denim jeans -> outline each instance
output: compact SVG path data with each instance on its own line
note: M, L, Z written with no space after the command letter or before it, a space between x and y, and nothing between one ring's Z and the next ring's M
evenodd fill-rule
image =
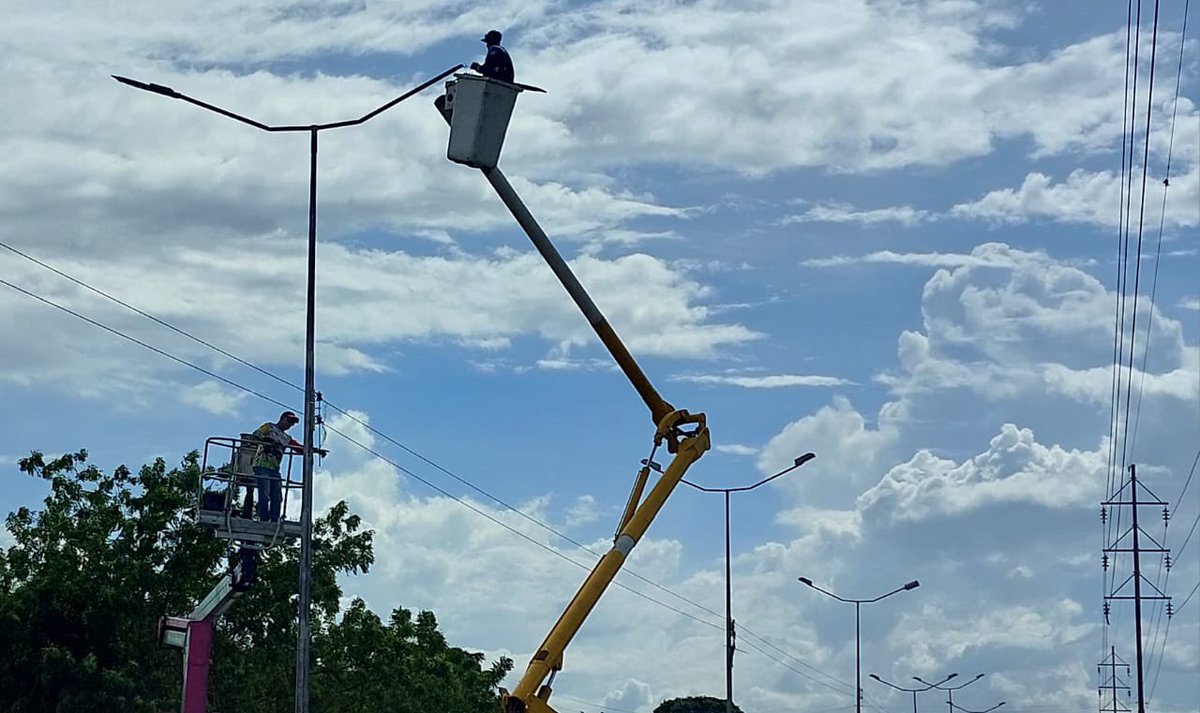
M275 522L279 520L282 503L282 483L279 471L261 466L254 466L253 470L256 477L259 500L257 506L260 521L269 522Z

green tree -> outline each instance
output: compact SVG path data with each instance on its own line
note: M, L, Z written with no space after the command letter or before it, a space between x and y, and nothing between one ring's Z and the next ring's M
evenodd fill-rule
M725 699L707 696L693 696L671 699L667 700L661 703L654 709L653 713L725 713ZM732 710L737 713L743 713L735 703Z
M0 709L17 713L64 713L117 710L139 713L178 709L181 683L181 656L157 645L156 622L161 615L187 613L227 566L228 546L189 518L200 472L195 452L170 471L161 459L135 473L121 467L107 475L88 463L84 451L49 460L37 452L19 462L20 471L46 481L51 489L40 511L22 507L5 519L14 544L0 552ZM396 711L439 710L468 713L495 711L497 684L513 663L505 658L484 669L482 656L447 645L431 613L397 609L386 626L357 599L342 613L338 575L366 572L373 562L372 536L342 502L314 524L312 697L318 709L333 711ZM258 584L231 607L217 628L210 685L210 710L290 711L292 707L296 632L297 545L292 542L263 553Z

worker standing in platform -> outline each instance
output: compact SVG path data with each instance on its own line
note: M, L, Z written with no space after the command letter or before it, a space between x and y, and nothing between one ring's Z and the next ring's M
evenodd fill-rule
M290 449L294 452L303 452L304 445L291 437L285 432L301 420L294 412L286 411L280 415L278 422L273 423L269 422L263 424L252 433L258 444L253 461L253 470L256 478L259 501L258 506L259 520L266 522L278 522L282 506L282 479L280 471L280 465L285 453ZM317 453L323 456L328 453L321 449L316 449Z
M481 39L487 46L487 52L483 65L473 61L470 67L484 76L511 83L514 82L514 70L511 58L505 48L501 45L502 33L496 30L491 30Z

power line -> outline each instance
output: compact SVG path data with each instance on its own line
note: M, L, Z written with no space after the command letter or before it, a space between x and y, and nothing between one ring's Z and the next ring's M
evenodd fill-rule
M293 407L266 395L237 383L212 371L174 355L82 314L1 278L0 283L29 297L86 322L159 355L218 380L228 385L251 394L263 400L289 410Z
M449 498L488 520L532 543L544 550L586 571L591 571L592 568L533 538L490 514L420 476L365 444L349 436L333 426L326 424L328 430L340 436L345 440L427 486L442 495ZM613 580L615 585L639 597L663 607L705 626L722 631L722 627L702 619L647 595L620 582Z
M291 388L303 392L303 387L253 363L127 302L122 300L0 240L0 246L21 257L190 340ZM394 438L355 416L350 412L326 400L325 404L371 432L469 488L536 525L597 557L602 556L586 545L545 523L529 515L513 505L486 491ZM626 574L714 616L723 617L720 613L671 590L631 570L626 570ZM138 343L165 356L171 356L139 341ZM201 370L228 384L233 383L209 372ZM106 329L110 329L92 320L87 321ZM131 338L114 330L109 330L127 339ZM82 315L71 313L83 319Z
M83 281L49 264L0 241L0 246L21 257L168 329L296 390L304 390L300 386L166 321ZM349 411L325 400L325 405L430 466L530 522L598 558L600 553L551 526L527 514L511 504L481 488L359 418ZM33 297L161 355L172 359L241 390L288 409L294 408L168 353L9 283L4 283ZM624 573L705 612L720 617L724 615L627 568ZM780 648L763 637L743 626L742 631L817 673L843 685L841 681ZM413 473L397 465L402 470L421 482L482 515L487 515ZM617 582L623 589L643 595ZM352 440L340 431L334 431L344 438ZM566 557L556 550L550 549L557 555ZM578 566L587 567L567 558ZM511 530L535 542L516 530Z
M0 240L1 247L127 309L224 356L255 371L303 393L304 388L281 377L184 330L158 317L122 300L79 279Z
M806 662L795 655L777 646L768 639L751 631L744 626L739 624L738 628L743 637L748 635L757 640L764 645L796 662L805 668L810 670L819 675L830 680L836 685L847 689L840 692L852 693L853 686L837 678Z
M1183 25L1181 32L1176 84L1174 90L1173 106L1166 159L1166 166L1163 181L1163 192L1155 253L1155 264L1150 295L1149 315L1147 324L1137 405L1134 419L1133 448L1136 443L1142 401L1150 351L1159 272L1161 261L1161 250L1164 232L1169 182L1178 109L1178 105L1184 53L1186 45L1187 13L1190 0L1185 0ZM1153 74L1151 74L1151 89L1153 86ZM1147 125L1147 140L1150 131Z
M616 707L606 704L600 704L577 698L561 693L556 692L553 694L556 699L560 699L580 705L589 706L595 708L602 713L637 713L634 711Z
M840 694L853 695L852 691L847 690L835 687L821 680L814 677L808 673L792 666L786 662L768 653L754 644L749 642L742 642L752 650L772 661L816 684Z

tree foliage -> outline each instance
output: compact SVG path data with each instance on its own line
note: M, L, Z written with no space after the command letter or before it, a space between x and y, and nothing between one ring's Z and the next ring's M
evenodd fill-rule
M85 450L48 460L37 451L19 462L21 472L45 480L51 491L38 511L22 506L4 521L14 544L0 551L0 709L17 713L38 713L113 710L147 713L178 709L182 675L181 652L159 647L155 628L160 615L186 615L228 566L228 546L190 519L200 469L194 452L177 468L168 470L161 458L134 473L122 466L108 475L88 464ZM483 656L450 646L439 631L433 613L396 609L386 624L357 599L343 612L338 576L366 572L373 562L372 535L342 502L315 522L312 591L313 660L311 697L315 709L327 711L440 711L470 713L496 710L496 685L513 664L506 658L484 667ZM217 627L210 684L210 711L291 711L295 660L298 545L291 543L263 553L257 585L232 605Z
M693 696L671 699L667 700L661 703L654 709L653 713L725 713L725 700L708 696ZM743 713L735 703L732 710L736 713Z

